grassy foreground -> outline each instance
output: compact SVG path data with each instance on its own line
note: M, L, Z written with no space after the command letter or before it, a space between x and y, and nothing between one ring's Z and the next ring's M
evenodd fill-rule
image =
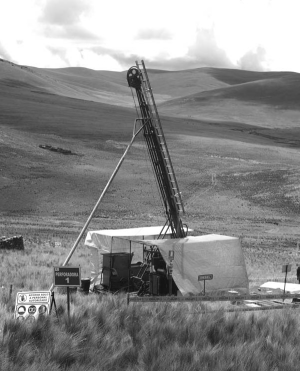
M127 306L125 298L121 296L82 296L78 294L73 297L70 322L65 309L65 297L58 297L59 323L54 315L30 325L18 322L7 316L1 329L0 370L98 370L182 370L295 370L299 369L300 353L298 343L300 319L298 311L286 310L273 312L244 314L238 313L227 314L221 311L205 315L197 313L197 305L163 303L147 305L133 304ZM2 296L1 313L5 312L8 308Z
M25 238L25 251L0 251L1 272L0 291L0 371L71 370L97 371L134 370L165 370L195 371L203 370L298 370L300 362L300 350L298 343L300 324L299 310L285 309L284 310L244 313L225 313L217 303L213 309L220 308L217 312L204 314L198 312L203 309L203 304L192 303L130 303L129 307L124 296L101 296L92 294L85 296L78 293L72 296L70 321L68 320L66 295L56 294L56 299L59 315L59 322L55 315L30 325L13 320L15 299L17 291L48 290L52 281L53 266L60 265L65 258L76 235L75 231L62 231L60 224L55 232L31 227L18 228ZM262 248L258 243L251 241L243 247L251 286L262 281L262 277L270 277L279 271L282 259L290 256L290 249L284 249L279 253L283 256L278 263L278 254L272 253L272 249ZM72 259L72 264L81 265L84 275L88 275L90 258L84 246L81 243ZM10 235L16 234L16 230L6 228ZM10 285L12 285L12 295L10 295Z

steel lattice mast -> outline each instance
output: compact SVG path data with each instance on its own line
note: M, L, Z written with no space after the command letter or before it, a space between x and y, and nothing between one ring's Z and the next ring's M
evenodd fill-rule
M173 168L162 127L155 102L147 72L144 62L142 60L141 63L136 62L136 66L131 67L127 73L127 80L130 87L135 89L139 105L140 112L144 126L143 131L149 154L157 181L164 205L167 217L167 221L171 229L173 238L181 238L187 236L181 221L180 214L185 212L181 196Z

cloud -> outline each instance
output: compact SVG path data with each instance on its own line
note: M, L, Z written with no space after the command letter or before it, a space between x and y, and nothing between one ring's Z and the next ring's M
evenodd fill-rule
M245 70L261 71L265 71L266 69L266 51L263 47L259 46L255 51L249 51L242 56L239 60L237 64L238 64L238 68Z
M162 28L160 29L141 29L137 34L135 38L135 39L150 40L156 39L161 40L167 40L172 39L172 34L167 30Z
M61 61L61 64L65 67L84 67L96 70L105 70L118 71L122 68L117 59L112 56L108 49L99 47L96 51L91 48L81 48L74 46L70 46L66 48L64 47L56 48L52 47L48 47L49 52L54 56Z
M194 44L189 47L188 52L186 56L186 61L194 64L194 62L198 63L198 66L221 67L225 67L230 68L234 67L233 63L229 59L225 51L221 48L217 44L213 28L209 29L198 29L196 39Z
M75 24L79 22L82 15L86 13L90 8L89 3L88 5L88 0L47 0L42 16L40 17L40 21L43 23L58 25L70 25Z
M147 53L147 50L134 52L129 51L125 52L120 49L111 50L107 48L99 47L94 47L92 50L100 55L108 54L125 70L130 66L134 64L136 60L144 60L148 68L171 70L189 69L203 67L237 68L235 67L237 66L232 63L223 49L219 47L216 41L213 29L198 29L196 35L194 42L183 52L181 56L172 56L168 49L162 50L158 50L155 54L150 57ZM162 30L144 30L137 35L140 37L144 37L147 41L152 50L156 40L151 38L157 37L160 35L168 36ZM168 43L168 40L161 41Z
M10 55L1 43L0 44L0 57L7 60L12 60L12 59Z
M44 28L44 35L48 38L66 39L87 40L87 41L94 40L100 40L100 37L94 34L83 27L79 25L75 25L71 24L73 25L60 26L62 25L49 25Z
M82 21L91 9L90 5L87 0L48 0L43 10L42 15L39 19L41 26L41 33L48 38L59 39L64 39L88 41L98 40L101 39L88 29L88 25L84 26Z
M121 50L117 51L111 51L110 55L118 61L126 69L129 65L133 64L135 60L139 60L144 59L148 68L173 70L188 69L204 67L236 68L237 66L232 63L223 49L219 47L216 41L213 28L211 29L198 29L196 35L195 41L187 48L185 53L181 56L173 57L169 55L167 51L163 52L159 52L151 58L135 53L129 53L125 54Z

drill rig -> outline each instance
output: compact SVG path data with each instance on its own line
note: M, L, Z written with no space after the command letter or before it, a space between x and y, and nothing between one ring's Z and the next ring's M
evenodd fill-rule
M165 209L167 219L166 223L172 231L172 238L182 238L186 236L186 231L184 230L182 222L179 215L184 212L184 208L168 149L152 91L145 64L142 60L141 63L136 62L136 66L131 67L127 73L127 79L129 86L135 90L138 101L139 110L143 127L143 132L149 155Z
M67 264L79 243L99 205L118 171L136 136L143 132L146 145L165 210L166 216L165 226L107 230L88 231L84 244L92 248L94 270L91 274L95 292L109 291L115 293L121 291L128 291L128 299L130 291L142 295L159 295L198 294L201 289L199 282L199 277L206 276L214 276L215 283L211 284L211 290L228 290L234 288L248 292L249 288L247 274L239 241L236 237L212 235L192 237L187 237L188 228L181 222L181 214L185 212L171 160L146 69L143 61L128 69L127 78L129 87L133 90L138 102L137 111L139 117L135 121L132 138L92 211L73 246L63 265ZM221 253L222 243L225 243L228 254ZM99 253L103 256L102 271L100 271ZM233 275L228 276L228 268L235 267L232 271ZM136 125L138 121L141 124L137 131ZM175 282L172 275L174 259L174 273ZM226 255L226 265L222 264ZM166 241L168 237L176 240Z
M166 214L166 223L162 230L166 230L165 227L171 231L171 238L184 238L187 234L187 227L184 228L180 216L184 211L184 207L168 149L152 91L145 64L142 60L141 63L136 62L136 65L130 68L127 73L127 79L129 87L134 90L138 103L137 111L141 117L137 119L141 121L143 133L152 166ZM176 294L177 290L172 277L172 266L167 267L166 263L163 259L157 247L144 245L143 250L144 264L136 276L132 276L132 280L138 288L139 293L147 292L153 295ZM158 238L165 238L163 231Z
M130 88L134 89L138 102L137 112L141 117L136 118L132 139L107 183L81 231L62 266L68 264L96 211L118 171L136 137L142 130L155 176L166 213L166 224L154 234L158 239L169 238L184 238L187 234L187 226L183 226L180 215L184 212L184 208L165 138L150 84L145 64L141 61L127 71L127 80ZM93 240L92 235L97 233L98 237L103 239L100 250L105 246L103 252L102 275L101 284L105 290L115 292L127 288L132 291L161 295L167 292L173 293L172 286L172 269L168 270L165 262L156 246L147 246L143 244L143 261L133 266L131 262L133 255L131 247L130 235L127 230L124 236L120 231L114 232L110 231L110 235L105 231L88 232L85 245L98 248ZM112 250L112 236L122 236L130 242L130 252L122 250L115 253ZM136 122L141 122L141 127L136 131ZM111 246L106 246L107 241L111 238ZM151 285L155 280L156 284ZM52 285L50 290L54 290ZM98 275L96 271L96 279Z

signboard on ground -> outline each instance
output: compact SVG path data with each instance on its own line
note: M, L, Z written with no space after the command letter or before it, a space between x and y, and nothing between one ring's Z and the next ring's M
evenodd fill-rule
M174 260L174 251L173 250L169 250L169 259L170 261Z
M213 274L207 274L203 275L198 275L198 281L211 280L213 279Z
M282 266L282 273L286 273L291 272L291 266L293 265L289 264L286 264Z
M51 292L49 291L33 291L31 292L18 292L16 297L15 312L15 318L21 321L34 322L38 317L48 315L49 313L50 302Z
M80 267L54 267L54 281L53 279L54 286L65 287L79 287L81 284L81 276Z

